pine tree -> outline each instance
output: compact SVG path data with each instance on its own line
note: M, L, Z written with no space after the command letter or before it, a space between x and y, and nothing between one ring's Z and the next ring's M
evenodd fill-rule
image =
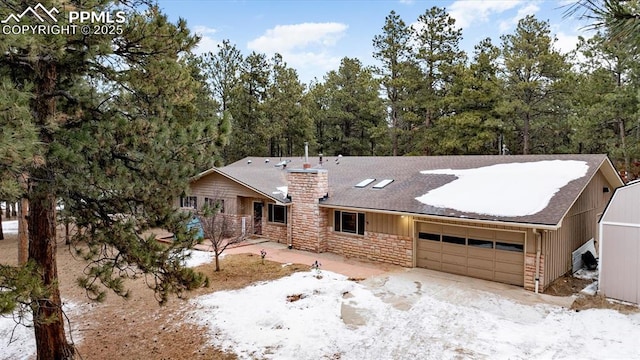
M228 163L236 161L247 156L268 156L269 122L265 110L265 104L269 82L270 69L265 55L254 52L245 58L241 65L239 79L232 91L231 101L228 108L232 119L232 132L228 148L226 162Z
M381 62L381 66L375 68L376 73L382 77L381 83L386 99L386 103L388 110L388 121L390 129L392 146L392 155L396 156L400 154L399 145L400 134L405 130L408 116L405 104L409 96L408 91L409 85L412 81L408 73L412 56L410 43L412 31L394 10L385 18L385 24L382 29L383 33L374 37L373 44L375 51L373 56Z
M318 115L323 126L322 130L318 129L323 134L318 136L319 146L322 152L328 155L347 155L352 156L377 155L386 152L386 141L388 137L386 131L380 131L381 127L386 129L384 105L379 95L379 82L374 78L371 68L363 67L359 59L343 58L338 71L330 71L325 78L325 84L317 89L325 92L320 97L326 102L322 113Z
M414 27L414 36L417 48L416 58L423 75L420 86L413 92L420 122L416 124L419 128L419 153L428 154L432 152L432 143L438 140L432 136L429 136L430 128L443 116L450 113L450 92L453 81L458 76L466 61L466 54L458 48L462 37L462 30L455 27L455 19L448 14L444 8L432 7L419 16L417 23Z
M506 83L505 96L505 101L502 106L503 116L514 119L513 124L518 131L522 141L521 152L528 155L534 148L536 152L553 152L555 146L544 145L544 141L553 136L567 138L566 116L563 112L566 107L565 98L568 91L568 83L565 76L570 71L570 67L564 56L554 49L555 38L551 35L548 22L539 21L533 16L527 16L519 21L515 33L501 36L502 46L503 72ZM549 129L549 125L557 129L551 134L543 132ZM539 143L532 143L532 137L540 141ZM537 138L531 135L537 132L541 132Z
M503 86L498 74L499 70L497 60L500 54L499 49L492 44L488 37L476 45L474 57L469 67L465 67L453 81L450 93L450 103L453 113L442 117L432 130L434 152L438 154L500 154L500 143L499 139L501 132L505 130L497 109L502 99Z
M631 53L625 48L609 41L607 33L599 32L589 40L581 39L580 51L584 59L581 65L580 85L576 91L576 117L572 119L573 126L578 129L573 140L579 144L579 150L595 152L607 152L614 160L619 161L619 166L625 173L634 172L632 159L640 158L638 123L639 100L637 96L640 85L637 79L640 71L638 54Z
M192 247L196 241L186 230L184 214L177 213L173 206L174 200L188 187L188 178L211 164L225 130L212 114L198 107L208 103L209 95L193 75L196 71L187 61L189 53L198 40L189 32L183 19L173 24L149 1L123 1L89 0L60 2L41 1L46 8L59 7L58 25L67 25L66 9L72 8L90 11L125 12L127 20L119 33L106 35L58 34L1 35L0 44L0 74L3 86L14 92L16 97L28 99L25 112L21 101L17 106L0 96L0 108L21 113L15 117L23 127L15 132L27 140L34 136L37 141L32 157L27 150L20 157L29 159L24 163L13 163L12 174L28 174L29 186L25 195L29 200L29 262L23 267L0 266L0 303L3 314L22 304L32 309L38 359L71 359L75 357L74 347L66 341L57 278L56 251L56 205L60 200L82 230L73 240L77 250L88 262L84 277L78 281L93 299L102 300L109 289L122 296L128 296L123 279L147 274L160 302L165 303L171 294L180 294L203 283L203 277L181 266L182 249ZM142 232L152 227L163 227L175 234L176 239L170 246L162 246L152 237L142 237ZM22 11L23 1L10 0L1 15L4 19L7 11ZM0 115L3 129L12 123L11 116Z
M267 127L269 138L269 156L274 157L291 156L304 154L304 142L314 143L313 124L307 108L303 106L303 102L305 86L299 81L297 73L284 62L280 54L275 54L272 60L271 75L265 103L265 111L269 122Z

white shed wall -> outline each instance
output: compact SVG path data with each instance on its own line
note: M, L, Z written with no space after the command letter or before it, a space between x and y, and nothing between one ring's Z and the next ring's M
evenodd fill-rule
M640 304L640 183L636 183L617 189L606 209L600 222L600 267L599 290L607 297Z
M600 271L599 288L604 296L620 300L636 303L640 303L640 227L621 224L613 224L601 223L602 232L600 262Z

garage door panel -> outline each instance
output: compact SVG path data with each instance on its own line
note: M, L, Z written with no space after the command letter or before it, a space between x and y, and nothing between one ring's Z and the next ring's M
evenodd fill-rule
M505 241L514 243L519 244L524 244L524 234L519 232L500 231L496 231L496 240L499 241L503 240Z
M521 264L509 263L505 263L497 261L495 263L495 271L498 272L505 272L519 274L523 274L523 265Z
M489 229L473 228L469 228L468 232L468 236L471 238L475 238L482 239L492 240L495 238L496 234L495 230Z
M443 262L442 265L442 271L462 275L467 275L467 270L466 266L462 265L457 265Z
M496 271L494 277L495 281L506 283L514 285L523 286L523 279L522 275L518 274L505 273Z
M493 260L495 255L495 251L493 249L489 249L477 248L471 246L469 247L468 248L468 255L469 257Z
M452 264L466 266L467 262L467 258L464 256L460 256L448 254L442 254L442 262Z
M440 251L441 249L441 243L439 242L431 241L419 240L418 243L418 249L422 249L430 251Z
M452 225L418 224L415 228L420 232L424 232L429 234L417 234L423 238L416 237L417 245L417 266L440 271L522 286L524 285L524 255L523 250L525 239L525 234L521 232L504 231L486 228L469 228Z
M418 253L418 259L441 261L441 253L431 252L420 250Z
M456 226L443 225L442 228L442 233L445 234L458 236L462 236L462 237L466 236L467 230L468 229Z
M422 260L421 263L422 264L420 267L433 270L442 271L442 269L441 262L437 261L426 260Z
M482 259L472 258L468 258L467 263L468 266L480 269L486 269L493 270L494 266L494 261L492 260Z
M466 246L462 245L458 245L452 244L443 243L442 246L442 252L445 253L450 254L461 255L466 256L467 250Z
M496 250L496 261L499 261L504 263L523 264L524 258L524 254L519 252L513 252Z
M494 278L494 273L492 270L475 268L470 266L468 269L468 275L474 277L480 278L488 280L493 280Z

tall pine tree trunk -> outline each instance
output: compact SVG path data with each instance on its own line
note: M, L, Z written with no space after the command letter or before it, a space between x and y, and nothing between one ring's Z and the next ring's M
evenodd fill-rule
M24 173L18 178L23 191L23 195L20 200L18 206L18 263L22 265L26 264L28 260L29 240L28 242L28 206L29 202L27 198L28 188L28 176Z
M4 237L2 225L2 214L0 210L0 240L4 240Z
M28 230L29 236L29 260L35 263L44 286L49 290L41 299L35 299L32 306L37 353L37 360L51 360L74 359L75 348L66 341L62 310L62 304L58 284L56 256L56 224L55 214L56 195L50 190L53 182L53 174L49 172L46 163L35 167L30 175ZM55 114L56 104L53 94L56 87L57 73L57 68L52 59L42 59L37 62L35 68L37 80L35 86L34 113L37 124L40 129L40 141L47 147L53 140L48 130Z
M18 209L18 264L23 265L27 263L28 257L29 242L28 241L28 216L27 218L29 200L23 197L20 201Z
M29 234L31 245L29 249L29 259L37 264L43 283L49 290L43 298L34 300L33 313L37 355L37 360L46 360L53 359L58 360L74 358L75 350L73 346L67 343L62 313L62 304L58 284L56 257L55 196L47 191L47 183L39 183L32 191L32 195L29 220Z
M530 116L527 112L525 115L523 129L523 154L525 155L529 154L530 129Z

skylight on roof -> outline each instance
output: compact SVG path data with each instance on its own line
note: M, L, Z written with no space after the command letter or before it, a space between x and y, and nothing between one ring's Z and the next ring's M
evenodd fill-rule
M385 179L381 181L373 186L374 189L381 189L385 187L394 181L393 179Z
M355 187L360 188L366 187L368 185L374 181L376 180L372 178L368 178L355 185Z

